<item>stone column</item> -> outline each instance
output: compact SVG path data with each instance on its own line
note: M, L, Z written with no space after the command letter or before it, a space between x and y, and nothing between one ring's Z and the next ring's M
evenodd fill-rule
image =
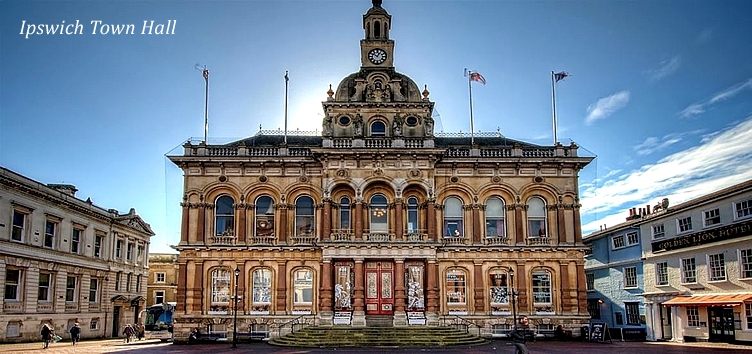
M517 264L514 276L517 283L515 287L519 293L517 300L518 312L517 311L518 316L524 313L532 314L532 309L530 308L527 296L527 282L528 274L526 270L525 264Z
M180 244L187 244L189 241L189 221L190 203L183 201L180 205L182 208L181 231L181 237Z
M558 235L557 244L567 243L566 226L565 218L566 216L566 211L564 206L560 203L556 205L557 225L557 233Z
M428 260L427 269L427 276L426 299L426 310L429 312L438 312L439 308L439 281L438 266L435 260Z
M247 290L246 279L248 275L246 270L247 268L246 262L243 262L236 265L240 271L238 279L238 292L240 296L238 303L238 310L240 314L245 314L245 310L246 306L245 305L249 297L245 295L249 293ZM245 208L242 209L244 212Z
M515 229L515 244L525 244L525 231L524 227L525 223L523 219L523 210L526 210L525 205L521 204L516 204L514 209Z
M575 244L582 244L582 235L581 224L580 209L581 205L579 204L575 204L573 209L574 215L574 240Z
M354 311L358 311L363 312L365 308L365 292L364 279L365 279L363 259L356 259L354 269L354 277L355 281L354 288L354 298L353 296L354 304Z
M203 307L204 299L204 274L203 261L196 261L195 266L193 270L194 280L192 296L193 300L193 312L197 314L203 314L204 310L204 305Z
M406 307L405 280L405 268L404 259L395 259L395 275L394 273L395 285L394 287L395 291L395 312L404 312Z
M476 204L473 204L471 213L472 217L472 244L481 244L481 235L482 233L480 213L480 205Z
M584 268L584 264L576 264L577 276L577 300L579 307L579 314L585 315L589 314L587 308L587 289L585 272Z
M236 205L235 210L236 210L237 220L235 231L237 239L236 244L240 245L245 244L246 240L246 228L247 230L246 216L247 206L243 203Z
M427 201L426 209L427 231L429 241L437 241L441 237L437 234L435 204L435 199L432 198Z
M403 220L404 204L402 198L396 198L394 203L395 211L395 223L394 227L395 233L395 238L398 240L404 240L404 231L405 229Z
M321 232L320 239L327 240L331 239L332 212L331 211L332 207L330 198L323 198L323 210Z
M360 240L363 236L363 200L360 198L356 198L355 203L355 239Z
M179 279L177 283L177 291L176 295L177 307L177 312L187 313L187 305L186 307L187 293L188 293L187 288L188 271L186 263L181 262L178 266L178 275Z
M333 286L332 281L332 264L330 259L323 259L321 266L321 271L320 296L319 307L322 312L330 312L333 310L332 295L332 290Z
M208 204L201 202L198 206L198 216L197 231L196 229L197 235L197 242L202 243L206 243L206 238L205 236L206 232L205 228L206 216L206 208L208 208Z
M482 266L482 263L479 262L474 264L474 297L474 310L476 315L483 314L486 300L484 286L484 278Z
M277 236L279 244L285 244L287 240L288 228L288 205L284 203L278 205L278 209L280 210L279 215L279 233Z
M276 315L283 315L287 314L286 309L287 299L286 295L287 285L287 273L286 264L287 260L280 260L277 264L277 268L276 309Z
M561 261L560 266L560 273L559 271L561 289L560 294L561 292L561 308L562 314L571 313L572 309L571 302L571 291L569 275L569 267L568 261Z

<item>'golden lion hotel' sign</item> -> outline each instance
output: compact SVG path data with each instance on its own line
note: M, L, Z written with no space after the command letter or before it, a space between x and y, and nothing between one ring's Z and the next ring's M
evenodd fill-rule
M668 240L658 241L652 243L652 250L654 253L672 250L712 243L714 242L752 235L752 220L748 220L743 222L720 227L683 236Z

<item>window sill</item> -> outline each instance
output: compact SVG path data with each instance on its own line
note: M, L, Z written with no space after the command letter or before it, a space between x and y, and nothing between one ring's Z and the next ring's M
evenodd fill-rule
M724 279L720 280L710 280L709 279L708 284L719 283L723 283L728 282L728 279Z

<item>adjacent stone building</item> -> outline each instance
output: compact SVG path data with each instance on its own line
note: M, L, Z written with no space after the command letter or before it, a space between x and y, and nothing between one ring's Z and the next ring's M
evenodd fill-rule
M68 330L76 321L82 326L82 338L119 337L124 324L134 323L146 304L146 278L148 274L148 254L150 238L154 233L132 208L127 214L121 214L116 210L99 208L89 198L85 201L74 196L77 190L73 185L42 184L0 166L0 280L4 285L4 295L0 301L0 342L39 341L41 325L48 322L63 338L69 338Z
M165 303L176 303L177 286L178 278L178 254L160 253L149 254L149 274L147 286L147 298L146 302L148 306Z
M363 38L360 42L360 68L328 91L321 135L288 135L281 132L261 132L255 136L220 145L188 141L181 155L168 156L184 173L184 186L178 279L175 342L186 341L191 328L232 336L234 309L237 305L237 332L271 331L296 318L323 325L363 326L434 326L464 319L479 325L483 336L498 334L511 325L514 313L528 315L537 329L553 329L557 323L576 330L588 322L578 191L578 172L594 158L579 156L576 144L541 146L507 138L499 134L435 134L433 106L427 86L419 87L410 77L394 70L395 42L389 35L393 17L376 1L363 17Z

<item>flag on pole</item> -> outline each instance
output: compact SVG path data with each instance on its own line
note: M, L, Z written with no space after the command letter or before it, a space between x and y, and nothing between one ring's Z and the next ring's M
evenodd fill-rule
M480 73L474 72L469 72L469 77L471 81L474 81L479 82L484 85L486 84L486 80L485 79Z
M209 72L208 69L204 68L202 72L203 72L203 77L206 79L204 80L208 80L209 76Z
M560 81L569 76L570 75L566 72L562 71L563 72L555 73L554 74L555 82L556 82Z

